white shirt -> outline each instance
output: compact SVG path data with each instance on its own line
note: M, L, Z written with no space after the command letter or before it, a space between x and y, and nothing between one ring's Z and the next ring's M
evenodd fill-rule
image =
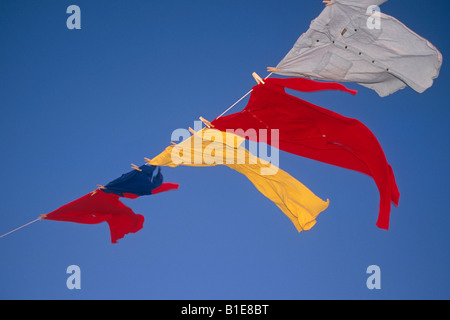
M415 33L399 21L393 17L379 12L374 14L372 8L388 0L334 0L333 5L327 6L317 18L313 20L308 31L301 36L287 55L276 67L280 70L277 74L338 82L354 82L374 90L382 97L393 93L408 86L420 93L433 85L433 79L438 77L442 63L442 55L430 42Z

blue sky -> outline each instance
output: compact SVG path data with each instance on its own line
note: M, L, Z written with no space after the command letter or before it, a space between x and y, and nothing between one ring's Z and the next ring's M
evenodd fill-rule
M0 299L350 299L450 299L449 212L445 205L449 189L449 102L448 95L449 71L445 60L450 47L446 23L450 6L448 2L391 0L381 7L382 12L394 16L436 46L444 56L444 64L434 86L421 95L408 88L382 99L375 92L351 83L346 85L359 91L356 97L339 92L297 93L299 97L363 122L377 136L395 173L401 194L400 206L392 209L390 231L376 228L379 196L373 180L361 174L281 152L279 166L331 204L310 231L298 233L287 217L271 202L262 196L245 177L223 166L211 168L162 168L166 181L180 183L180 190L124 202L147 219L143 229L111 245L107 224L89 225L50 221L41 221L0 240ZM266 77L266 66L275 66L324 7L321 1L256 0L234 1L66 1L58 0L22 1L4 0L0 2L0 127L1 169L0 235L86 194L130 170L130 163L142 164L144 157L152 158L169 145L172 131L178 128L189 128L200 115L211 121L255 85L252 71ZM71 3L81 7L81 30L68 30L66 9ZM81 270L81 290L68 290L66 268L77 264ZM377 264L381 270L381 290L368 290L366 268ZM242 110L245 100L232 111Z

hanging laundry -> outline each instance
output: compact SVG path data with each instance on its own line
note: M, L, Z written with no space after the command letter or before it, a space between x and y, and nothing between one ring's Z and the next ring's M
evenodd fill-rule
M120 196L133 199L141 196L150 195L171 190L178 189L179 185L172 183L163 183L163 177L161 172L161 168L145 164L143 166L137 167L133 170L112 181L103 187L102 190L107 193L114 193Z
M240 146L245 139L234 134L212 129L203 129L179 144L170 146L156 157L148 162L153 165L175 167L179 165L201 167L220 165L224 165L246 176L262 194L275 203L293 223L299 232L303 230L309 230L315 225L317 215L328 207L329 201L321 200L302 184L290 175L272 164L262 160L252 154L245 148Z
M211 122L215 129L222 130L233 129L238 134L252 141L268 143L278 141L280 150L315 160L360 172L372 177L377 185L380 195L379 217L376 226L385 229L389 229L390 203L398 204L400 194L397 187L393 171L387 161L383 150L374 134L363 124L357 120L345 117L329 110L319 107L308 102L286 93L284 88L307 92L326 90L339 90L353 94L357 91L347 89L342 84L321 82L300 78L279 79L274 78L265 80L265 84L260 84L254 87L247 105L241 112L220 117ZM270 135L271 129L278 129L279 137L275 140ZM262 135L260 129L266 129L268 135Z
M76 200L69 203L50 213L42 215L42 219L58 221L64 221L85 224L95 224L107 222L110 228L111 242L115 243L129 233L135 233L143 228L144 216L140 214L136 214L127 206L120 201L121 197L133 199L137 198L141 196L154 194L166 191L178 189L179 184L171 183L163 183L163 178L160 168L146 164L138 168L138 167L94 191Z
M276 68L268 68L281 75L342 82L354 82L374 90L382 97L389 95L408 86L420 93L432 86L433 80L438 77L442 63L442 55L431 43L411 30L395 18L380 12L377 6L383 4L387 0L333 0L312 23L306 33L302 34L288 54L281 61Z
M71 202L52 212L41 217L48 220L72 222L84 224L98 224L103 222L107 222L110 228L111 242L115 243L129 233L135 233L143 228L144 216L136 214L119 200L120 196L112 193L106 193L101 190L97 190L76 200Z

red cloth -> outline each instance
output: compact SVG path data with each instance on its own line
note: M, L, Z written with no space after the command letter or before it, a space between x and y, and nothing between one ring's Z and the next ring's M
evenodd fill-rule
M279 129L279 149L294 154L363 173L372 177L377 185L380 195L379 212L377 226L383 229L389 229L391 201L398 206L400 194L397 187L393 171L387 161L383 150L374 134L363 124L358 120L345 117L329 110L320 107L286 93L284 88L307 92L326 90L338 90L356 94L356 90L351 90L340 84L320 82L302 78L294 78L282 79L272 78L265 80L265 84L260 84L254 87L248 104L243 111L215 119L212 123L217 130L238 129L249 130L250 135L245 137L253 141L271 143L270 129ZM267 137L260 134L259 129L267 129ZM243 135L236 130L236 134Z
M164 183L159 187L157 188L152 191L152 195L168 191L172 190L176 190L179 188L179 184L173 183Z
M164 192L173 190L177 190L179 188L179 184L173 183L161 183L163 184L159 187L152 190L151 193L152 195ZM129 193L125 193L124 191L123 196L124 198L133 199L139 198L140 196L135 194Z
M136 214L119 200L120 196L112 193L106 193L100 190L96 190L44 216L48 220L63 221L87 224L98 224L106 221L109 225L111 236L111 242L115 243L129 233L135 233L143 228L144 218L141 214Z

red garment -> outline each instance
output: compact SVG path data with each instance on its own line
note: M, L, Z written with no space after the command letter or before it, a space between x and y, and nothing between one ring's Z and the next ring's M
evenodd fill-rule
M163 184L159 187L152 190L151 193L152 195L164 192L173 190L177 190L179 188L179 184L173 183L161 183ZM124 198L132 199L136 199L140 197L140 196L135 194L129 193L124 192L123 195Z
M120 196L112 193L106 193L100 190L96 190L46 215L42 218L49 220L73 222L85 224L97 224L106 221L109 225L111 236L111 242L115 243L129 233L135 233L143 228L144 218L141 214L136 214L119 200Z
M391 201L397 206L400 196L392 169L387 161L383 150L374 134L363 124L358 120L345 117L329 110L317 106L286 93L285 88L306 92L325 90L339 90L355 94L356 90L351 90L340 84L320 82L302 78L277 79L271 78L253 88L248 104L243 111L216 119L211 123L215 128L224 131L228 129L242 129L249 132L243 134L238 131L234 133L244 136L253 141L271 144L270 129L279 129L279 149L290 153L367 174L373 178L378 188L380 196L379 214L377 224L378 228L389 229ZM267 136L260 134L259 129L267 129Z
M161 186L153 190L152 193L153 195L156 194L172 190L176 190L179 188L179 184L173 183L163 183Z

